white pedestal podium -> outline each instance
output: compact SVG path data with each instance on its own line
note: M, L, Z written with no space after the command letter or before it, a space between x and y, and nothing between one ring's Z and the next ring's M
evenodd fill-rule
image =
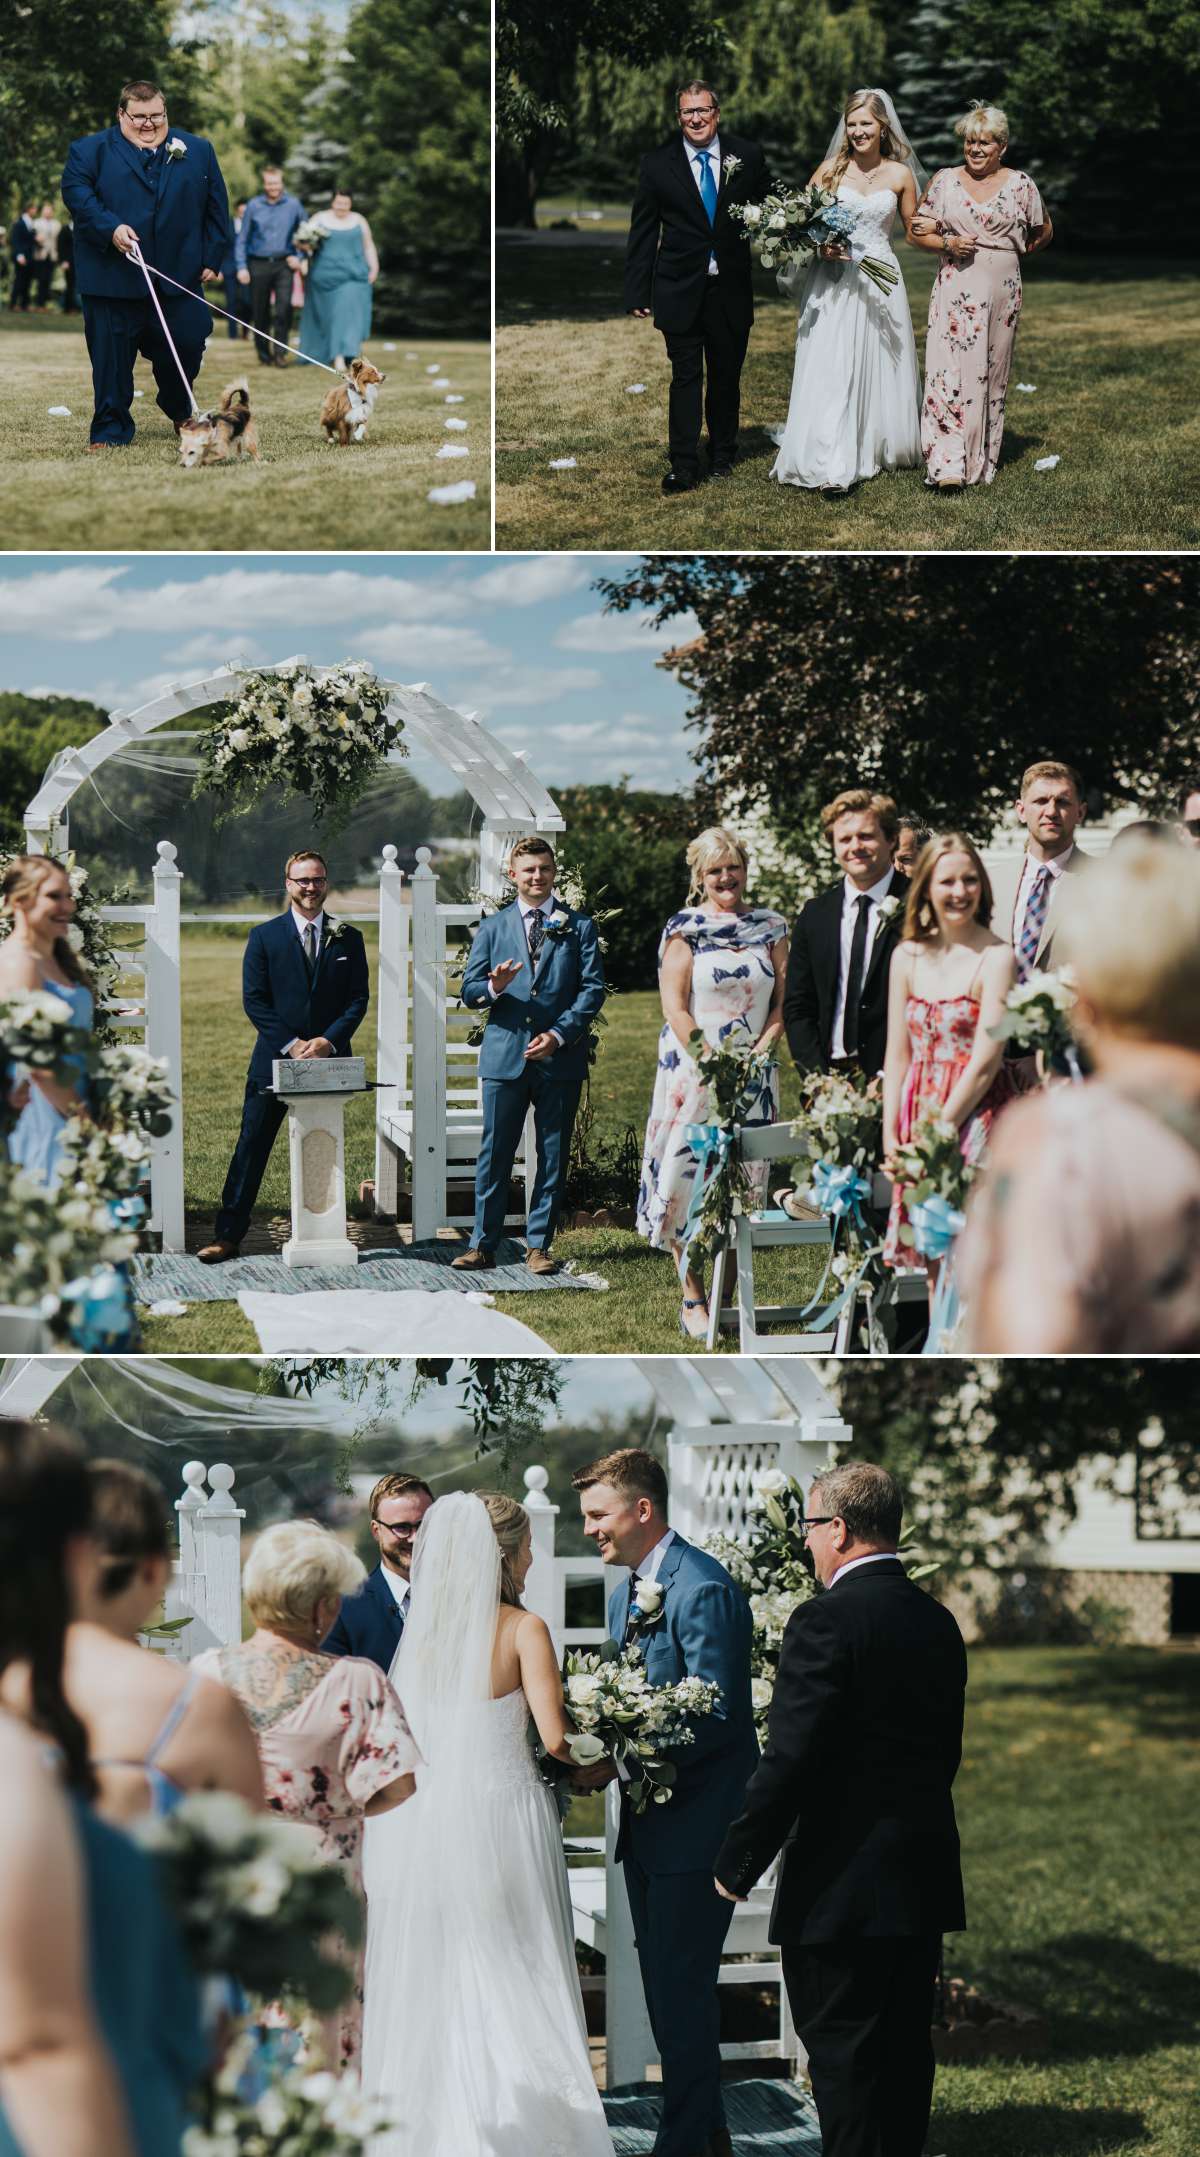
M300 1083L277 1087L287 1105L292 1233L280 1254L287 1266L356 1266L359 1254L347 1234L344 1140L344 1107L353 1090L342 1082L323 1088L318 1077L320 1066L314 1062L305 1067Z

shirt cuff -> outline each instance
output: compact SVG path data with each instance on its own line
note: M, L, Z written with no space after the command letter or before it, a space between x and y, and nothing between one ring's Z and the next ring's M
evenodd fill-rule
M493 1003L497 1000L498 992L494 990L489 977L486 985L488 1000Z
M284 1046L281 1052L281 1056L288 1056L301 1037L296 1036Z
M566 1046L564 1038L558 1029L553 1027L546 1030L559 1042L560 1048Z

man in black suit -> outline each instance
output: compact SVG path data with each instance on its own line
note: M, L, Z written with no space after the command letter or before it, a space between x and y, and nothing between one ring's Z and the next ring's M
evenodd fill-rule
M747 139L719 132L719 103L715 92L704 82L690 82L677 93L681 133L641 160L625 261L625 307L638 318L652 318L664 337L672 369L669 403L669 469L661 485L668 495L692 490L700 480L700 429L707 420L711 477L720 478L731 472L737 452L741 373L753 318L751 256L742 228L729 217L731 202L761 200L769 185L763 151Z
M28 203L10 228L9 244L13 272L8 306L15 311L28 311L37 237L35 225L37 202Z
M965 1926L960 1851L951 1789L961 1756L966 1674L966 1653L954 1617L907 1577L897 1555L903 1500L894 1479L874 1463L847 1463L817 1478L809 1491L806 1531L817 1577L827 1591L794 1612L783 1637L764 1753L715 1863L717 1891L741 1900L778 1852L784 1852L768 1935L778 1945L793 2018L807 2050L825 2157L922 2157L929 2122L934 2074L931 2026L942 1933Z
M414 1542L422 1520L434 1500L430 1487L416 1476L388 1472L376 1482L369 1500L372 1537L380 1553L380 1563L353 1596L344 1599L338 1618L321 1644L324 1653L357 1656L372 1660L385 1674L389 1673L409 1611Z
M790 942L783 1011L789 1049L800 1073L848 1066L875 1076L882 1068L886 1043L890 963L902 926L909 881L892 867L899 826L895 804L889 797L856 788L839 794L821 813L822 828L843 871L843 880L808 902L800 911Z
M237 1257L277 1134L287 1114L286 1102L271 1089L275 1059L350 1056L353 1036L369 1005L369 972L362 932L326 913L327 867L322 855L308 848L290 856L285 868L288 911L251 929L243 959L243 1008L256 1032L244 1096L241 1129L224 1187L213 1240L196 1254L204 1264L218 1264Z

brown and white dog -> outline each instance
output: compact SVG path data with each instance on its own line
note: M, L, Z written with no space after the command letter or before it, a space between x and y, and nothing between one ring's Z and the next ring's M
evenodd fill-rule
M216 411L199 415L181 424L179 436L180 463L186 468L235 460L247 455L255 461L261 461L255 421L251 412L247 380L242 378L229 384L223 392Z
M360 357L351 362L348 370L349 380L330 390L323 402L320 415L320 424L328 440L344 447L352 440L362 442L381 385L386 378L368 359Z

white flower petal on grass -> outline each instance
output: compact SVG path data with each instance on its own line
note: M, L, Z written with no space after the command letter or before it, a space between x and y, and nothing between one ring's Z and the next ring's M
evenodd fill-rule
M1054 469L1061 461L1061 456L1054 454L1035 461L1034 471L1045 471Z
M448 431L466 431L470 423L465 419L451 416L444 419L444 429Z
M496 1295L485 1292L477 1291L475 1292L467 1292L465 1299L474 1305L485 1308L496 1308Z
M446 396L444 401L447 405L464 403L465 399L464 395L460 393L454 393Z
M631 394L640 394L646 391L647 385L641 382L630 385L626 385L626 393Z
M439 374L441 370L440 363L434 363L426 366L425 370L428 375L435 376Z
M472 480L465 480L448 485L434 488L428 491L427 500L436 506L452 506L474 499L477 489L476 482Z
M571 469L576 467L578 461L573 456L549 461L549 468L555 470Z
M147 1306L148 1314L155 1317L173 1317L185 1315L188 1309L187 1303L176 1299L161 1298Z
M1037 386L1029 383L1020 382L1014 385L1017 391L1027 394L1035 393Z
M47 407L47 416L61 416L68 417L72 416L69 408L61 405Z
M432 387L441 390L448 390L450 387L450 378L438 375L432 382Z
M384 344L384 350L388 352L394 352L397 348L395 344L396 343L388 342Z
M438 459L464 458L470 454L468 446L464 444L443 443L435 454Z

